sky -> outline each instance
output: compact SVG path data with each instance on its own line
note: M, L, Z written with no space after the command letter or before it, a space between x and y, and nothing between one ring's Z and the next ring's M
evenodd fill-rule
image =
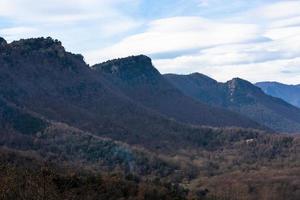
M82 54L90 65L115 58L144 54L152 58L154 66L162 73L170 73L187 74L195 72L203 73L223 82L238 77L254 82L265 81L276 81L291 84L300 84L300 0L44 0L40 1L32 0L0 0L0 36L10 42L21 38L42 37L50 36L61 41L68 51Z

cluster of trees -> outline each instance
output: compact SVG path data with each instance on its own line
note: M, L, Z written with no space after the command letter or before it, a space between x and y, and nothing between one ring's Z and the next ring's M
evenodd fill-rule
M90 200L102 199L111 200L123 199L134 200L155 200L159 199L166 200L184 200L187 196L187 191L178 185L169 183L162 183L159 179L144 181L135 176L131 175L124 176L122 173L107 174L93 173L81 171L80 173L66 168L62 169L31 159L9 152L1 151L0 166L0 200L28 199L35 200L54 200L58 199L73 200L79 200L83 199Z
M195 189L196 193L203 195L203 199L212 199L235 200L254 200L258 199L287 200L295 200L299 199L300 193L300 187L299 189L300 182L299 178L300 172L299 168L289 168L278 170L267 168L257 170L252 170L248 172L242 171L236 171L236 172L207 178L203 178L199 179L197 183L197 187L201 189Z

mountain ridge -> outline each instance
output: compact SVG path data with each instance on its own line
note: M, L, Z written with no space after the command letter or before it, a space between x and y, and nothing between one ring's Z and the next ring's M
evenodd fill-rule
M261 88L266 93L270 95L275 97L280 98L291 104L300 108L300 84L296 85L294 85L290 84L290 85L277 82L259 82L255 84L255 85Z
M187 95L210 104L226 108L245 115L254 120L275 130L285 132L299 132L300 128L300 109L297 108L278 98L272 97L265 94L262 89L245 80L239 78L235 78L224 83L220 83L216 81L208 80L202 76L193 77L192 75L172 75L168 74L164 76L183 92ZM206 84L202 83L206 81Z
M235 113L225 110L221 108L217 108L198 102L191 98L185 95L179 90L166 80L152 64L151 59L143 55L138 56L132 56L102 63L92 66L93 69L103 76L122 92L130 98L158 112L182 122L197 125L228 126L236 126L235 122L238 118L241 123L240 125L244 127L243 122L247 126L252 126L250 121L247 122L248 119Z
M191 127L171 119L152 109L136 101L125 94L110 80L96 72L85 63L82 57L65 51L59 53L53 46L61 44L50 38L39 38L36 40L31 39L19 42L17 46L8 44L0 53L0 92L3 97L17 106L25 108L41 115L50 120L64 123L100 136L107 136L113 139L132 144L142 144L152 149L156 147L167 149L174 143L185 146L195 144L194 141L188 140L184 142L183 138L187 138L187 133L195 134L207 131L204 129ZM261 126L247 119L244 123L245 127L256 128L261 128ZM230 124L232 126L239 126L237 119L233 118ZM214 123L202 125L226 125L226 123L214 121ZM19 45L26 43L25 48ZM154 69L154 75L159 73ZM46 46L45 50L40 46ZM160 138L157 142L155 137ZM166 140L171 137L172 141ZM188 101L196 102L193 99ZM37 41L37 45L33 42Z

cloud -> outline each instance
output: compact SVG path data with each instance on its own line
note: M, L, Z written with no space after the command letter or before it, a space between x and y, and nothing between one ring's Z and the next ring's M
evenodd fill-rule
M267 5L253 11L253 16L258 16L273 20L276 19L282 19L299 15L300 5L299 1L297 0L293 0L295 1L282 1Z
M142 21L126 14L126 9L134 9L140 0L45 0L41 1L29 0L0 0L0 29L2 29L0 36L4 37L9 41L16 40L22 38L45 36L49 36L61 40L68 50L81 53L88 49L105 46L112 42L117 38L121 37L130 33L141 25ZM10 22L1 24L1 19Z
M189 73L197 71L208 74L221 81L225 81L234 77L239 77L247 79L254 82L265 80L270 80L283 81L287 83L299 83L300 73L300 50L299 46L300 38L300 1L280 1L278 2L266 4L259 7L238 13L238 18L231 16L227 18L219 19L195 16L190 16L172 17L150 21L144 31L124 38L117 43L109 47L86 53L87 59L92 63L103 61L108 59L130 55L141 54L145 54L153 57L155 66L163 73ZM216 3L216 1L200 1L201 6L208 6L209 3Z
M285 36L280 37L275 34L270 40L259 42L254 42L239 44L218 45L213 47L201 50L195 53L183 55L168 59L158 59L154 60L154 64L158 67L162 73L166 73L173 72L187 74L196 71L210 75L220 81L225 81L235 77L240 77L254 82L263 81L278 81L292 84L299 83L300 77L300 50L299 46L300 36L299 34L293 34L289 36ZM276 30L280 33L287 30Z
M192 49L200 49L220 45L249 42L255 40L259 40L264 39L259 36L261 30L255 25L251 24L223 23L199 17L176 17L172 18L169 18L151 21L148 25L147 29L142 33L132 35L122 40L118 43L112 46L98 51L88 53L88 59L94 62L107 59L113 57L121 57L130 54L148 54L148 55L161 53L182 51Z
M300 57L288 59L272 60L256 63L226 64L228 65L215 65L211 66L203 65L199 65L199 61L197 58L188 56L183 56L170 60L155 60L154 63L155 66L161 66L160 70L163 74L172 71L176 71L176 73L184 74L188 74L193 71L197 71L208 75L220 81L224 82L233 78L238 77L250 80L253 82L266 81L278 81L291 84L295 83L299 83L300 77L299 65L300 65ZM182 66L186 66L183 69Z
M156 67L163 73L189 73L197 71L208 74L222 81L238 76L254 82L268 80L284 81L288 83L299 83L300 33L300 0L255 0L251 1L241 0L193 0L189 1L177 0L155 1L155 3L144 0L47 0L40 1L30 0L0 0L0 35L10 41L15 39L49 35L62 41L68 50L84 54L87 61L91 64L118 57L124 57L129 55L144 54L151 56ZM2 19L10 22L1 24Z
M24 27L20 26L22 27L18 27L8 28L0 29L0 34L7 38L8 37L12 35L25 34L29 35L29 36L36 33L39 30L29 27Z
M10 17L14 19L27 21L30 20L35 21L39 20L52 21L56 21L58 17L62 17L61 21L73 21L82 20L101 17L105 18L109 15L112 16L117 13L115 9L116 7L125 2L130 3L136 2L136 0L99 0L63 0L65 1L57 0L43 0L42 2L38 2L33 0L0 0L1 5L0 10L0 16Z
M139 0L63 0L65 1L57 0L44 0L40 2L33 0L0 0L0 16L10 20L13 26L4 28L18 28L18 26L30 26L34 29L38 26L41 33L53 32L50 30L65 29L71 27L73 30L75 26L78 31L82 27L89 29L96 30L96 29L103 33L104 36L122 33L139 25L140 22L124 14L119 8L122 5L126 2L133 6Z
M299 26L300 24L300 16L295 16L297 17L291 17L286 19L278 20L271 22L270 23L269 27L274 28L279 28L288 27Z

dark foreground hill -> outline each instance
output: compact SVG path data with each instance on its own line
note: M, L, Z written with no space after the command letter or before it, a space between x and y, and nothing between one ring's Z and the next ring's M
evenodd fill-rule
M267 95L259 88L247 81L236 78L224 83L220 83L204 75L197 73L187 75L180 75L168 74L164 76L184 93L202 102L221 107L226 108L244 115L259 123L269 127L270 128L280 132L287 132L294 133L300 132L300 109L291 105L280 99Z
M299 181L300 158L298 137L270 134L262 130L228 127L218 128L194 126L169 119L170 115L140 100L136 97L115 83L119 78L108 79L109 73L99 72L85 64L81 56L66 52L59 42L48 38L19 40L9 44L2 40L0 47L0 189L0 199L6 200L17 199L164 199L206 199L266 199L279 200L284 199L297 200L300 194ZM205 105L184 96L158 76L161 82L175 93L175 97L185 98L194 105ZM161 101L165 100L167 91L161 90ZM145 90L155 92L147 88L152 84L146 84ZM151 81L147 75L145 80Z
M261 82L254 84L259 87L267 94L275 97L280 98L291 104L295 106L300 107L300 85L288 85L276 82Z

